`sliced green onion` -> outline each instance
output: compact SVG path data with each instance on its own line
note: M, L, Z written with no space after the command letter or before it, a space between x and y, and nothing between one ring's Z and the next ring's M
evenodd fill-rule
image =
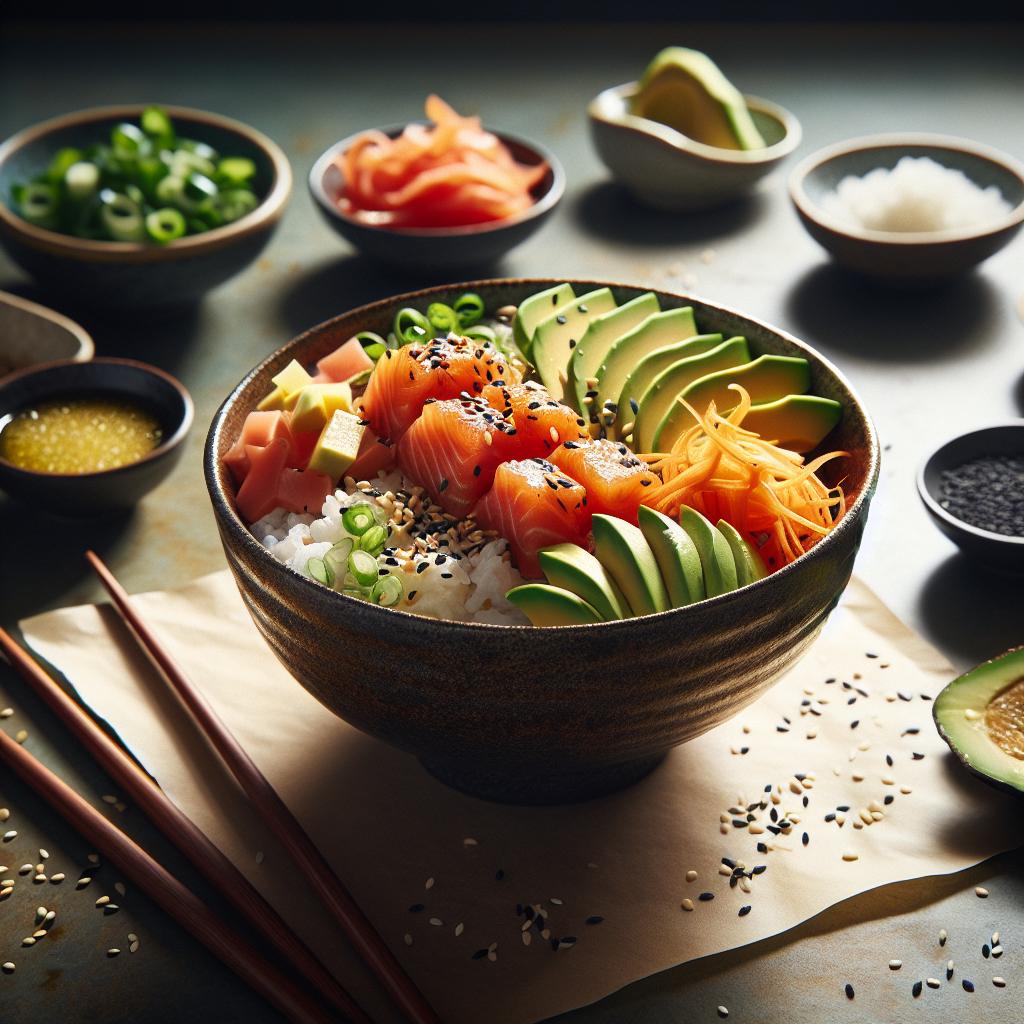
M250 213L258 207L259 201L253 192L247 189L230 189L221 192L212 199L213 206L218 212L223 223L230 223L240 219Z
M173 145L175 134L172 122L167 114L162 108L155 106L149 106L143 112L140 119L142 131L148 136L166 145Z
M384 607L392 607L399 602L403 594L403 589L400 579L393 574L378 578L371 591L370 600Z
M145 153L149 150L148 140L140 128L130 122L123 122L113 128L111 134L111 145L116 155L122 158L134 158Z
M42 182L33 182L23 187L18 200L21 215L28 222L41 227L56 227L59 200L57 189L52 185Z
M376 556L380 554L388 539L388 533L385 527L376 523L360 536L358 543L359 548Z
M360 536L376 524L376 517L372 508L363 502L346 508L342 516L342 524L349 533L355 536Z
M200 203L205 200L216 196L218 191L216 184L207 176L194 171L185 178L183 185L183 194L185 198L194 203Z
M155 194L158 201L176 206L181 204L183 196L184 183L183 179L172 174L168 174L156 183Z
M211 178L216 172L216 166L213 161L185 149L179 149L170 154L168 164L170 173L182 178L186 178L192 173L198 173Z
M453 307L458 319L459 325L463 328L471 326L481 320L485 311L485 306L481 297L475 293L464 293L455 300Z
M428 306L426 315L431 327L438 331L446 333L457 329L459 325L459 319L456 311L445 303L435 302Z
M82 152L75 148L62 148L52 159L47 169L45 176L48 181L55 185L62 181L70 167L82 160Z
M349 556L348 563L349 569L353 576L360 585L366 587L372 587L380 575L376 558L365 551L356 550Z
M103 204L101 211L101 220L111 239L118 241L142 241L145 237L145 225L140 205L123 193L117 193L105 188L101 193L101 200Z
M353 540L347 536L337 543L323 556L325 562L333 572L336 579L343 579L348 569L348 558L353 549Z
M470 339L484 341L494 344L497 340L495 332L488 326L481 324L464 329L464 335Z
M333 586L335 577L333 572L323 558L314 556L308 559L306 565L306 569L309 576L318 582L327 586Z
M195 234L199 234L209 230L209 226L205 222L198 218L188 218L188 224L189 232Z
M375 361L382 357L388 346L386 341L380 335L370 331L363 331L357 333L354 337L359 341L367 355Z
M99 187L100 177L100 171L96 164L88 161L78 161L67 168L64 177L64 185L70 199L79 202L87 199L96 193Z
M415 308L405 307L396 312L393 328L399 346L430 340L433 336L430 323L426 316Z
M246 157L227 157L220 160L216 167L216 178L229 186L244 186L255 176L257 168L254 161Z
M187 233L187 223L182 213L176 209L168 207L149 213L145 219L145 227L149 238L159 243L166 243L182 237Z
M157 157L144 157L137 162L136 169L136 179L141 189L149 196L155 196L158 183L170 173L166 164Z
M220 159L218 151L208 144L196 140L188 139L182 139L179 144L181 149L192 154L201 159L209 161L215 165Z

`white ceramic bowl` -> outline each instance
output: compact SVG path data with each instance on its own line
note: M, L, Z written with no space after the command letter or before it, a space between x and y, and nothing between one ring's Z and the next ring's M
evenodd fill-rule
M767 143L766 148L745 151L724 149L700 143L665 125L629 113L629 101L638 89L637 81L605 89L587 106L592 139L599 156L617 180L645 204L668 210L693 210L716 206L750 193L757 183L797 147L803 134L795 116L773 103L750 95L744 97L756 125Z
M13 294L0 291L0 377L15 371L44 363L67 360L83 363L94 356L94 344L90 335L77 323L51 309Z

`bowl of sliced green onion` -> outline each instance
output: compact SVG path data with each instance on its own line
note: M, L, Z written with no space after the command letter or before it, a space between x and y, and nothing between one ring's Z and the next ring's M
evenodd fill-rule
M12 259L41 283L87 305L124 309L160 308L192 302L251 263L267 243L281 217L291 191L292 173L285 155L273 141L249 126L219 115L186 108L134 105L94 108L58 117L21 131L0 145L0 241Z

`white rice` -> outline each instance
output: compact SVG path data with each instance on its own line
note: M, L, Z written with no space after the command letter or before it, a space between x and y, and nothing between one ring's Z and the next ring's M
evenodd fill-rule
M403 596L396 607L400 610L435 618L501 624L528 624L528 619L504 597L508 590L526 581L511 564L505 539L499 538L460 550L457 545L448 547L458 558L437 549L400 559L403 568L407 560L413 563L409 571L394 566L391 572L403 583ZM326 497L319 518L309 514L295 514L279 507L250 526L250 531L279 562L308 577L307 564L311 557L322 557L338 541L348 535L342 523L342 514L346 508L361 503L376 506L373 499L352 484ZM397 471L381 475L372 482L375 489L383 493L413 490ZM389 547L402 547L408 539L400 529L389 540Z
M821 201L822 208L832 219L852 227L885 232L927 232L963 228L979 228L998 220L1012 209L996 186L979 187L962 172L948 168L929 158L903 157L893 169L878 168L861 177L849 176L842 179L835 190L826 194Z

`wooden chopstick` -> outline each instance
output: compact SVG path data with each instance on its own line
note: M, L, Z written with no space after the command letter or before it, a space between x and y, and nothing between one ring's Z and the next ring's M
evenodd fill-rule
M168 652L134 609L127 594L95 552L87 551L85 556L96 573L117 609L145 651L165 676L240 785L256 811L289 853L342 929L357 952L397 1005L414 1024L440 1024L440 1020L379 935L347 889L334 873L310 838L244 749L201 694L186 677Z
M4 629L0 628L0 648L15 669L152 822L190 861L311 984L320 995L355 1024L370 1024L369 1019L359 1006L251 883L190 818L173 803L152 779L59 685Z
M304 992L274 967L184 885L76 792L4 732L0 730L0 759L56 810L129 879L255 990L291 1020L303 1024L328 1024L335 1019L332 1013L320 1007Z

